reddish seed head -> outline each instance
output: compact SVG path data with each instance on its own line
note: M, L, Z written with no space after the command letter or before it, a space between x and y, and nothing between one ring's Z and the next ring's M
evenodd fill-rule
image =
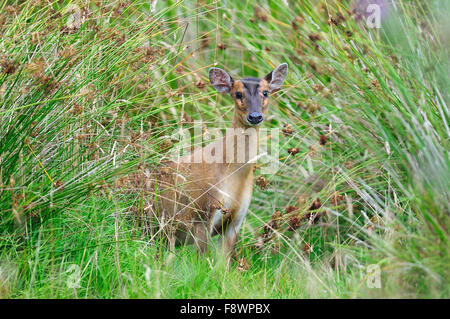
M254 19L260 20L264 22L267 22L268 18L267 14L260 8L255 6L254 8L253 6L254 12Z
M290 213L298 210L298 208L294 206L288 206L286 209L286 213L288 214Z
M302 246L302 250L307 253L310 253L312 249L311 248L310 244L306 243Z
M299 149L297 148L290 148L287 150L289 154L293 155L297 155L295 154L299 153Z
M262 236L263 242L265 243L269 242L272 238L273 234L273 223L266 223L264 226Z
M323 91L324 87L323 85L319 84L315 84L313 87L313 89L315 93L319 93L319 92Z
M45 62L43 58L38 58L27 64L26 63L25 69L28 73L32 75L35 80L37 80L40 78L44 77L45 69Z
M1 60L0 61L0 69L2 73L9 74L13 74L16 70L17 69L13 61L6 58Z
M315 113L316 111L320 109L320 108L319 104L318 104L314 102L310 102L307 107L307 112L311 113Z
M209 47L209 46L211 42L210 37L205 33L204 32L201 36L200 41L200 47L201 49L205 49L205 48Z
M269 223L270 227L275 230L279 228L278 220L271 220Z
M282 213L281 212L277 210L278 211L275 211L272 215L272 220L277 220L281 218L282 217Z
M10 15L14 15L18 14L18 13L20 9L21 8L17 5L8 5L4 7L4 11L8 14Z
M74 103L74 105L72 107L69 112L73 114L80 114L82 112L83 108L82 106L76 103Z
M289 221L289 229L293 231L294 231L300 227L301 226L301 222L299 218L296 216L292 217Z
M271 232L272 231L272 227L271 223L265 223L263 229L263 234L266 234Z
M70 45L65 48L65 49L60 52L60 56L61 56L66 59L70 59L76 55L77 55L77 51L71 46Z
M345 162L344 165L347 169L352 169L354 166L354 162L350 160L350 161Z
M299 101L298 103L297 101L297 107L302 109L306 109L307 108L305 104L304 103Z
M293 132L292 126L289 123L285 123L283 127L282 132L285 136L288 136L292 134Z
M250 269L250 264L246 258L242 257L240 258L238 258L238 265L237 269L240 271L246 271Z
M59 179L57 179L56 183L55 181L55 185L58 189L59 187L59 191L63 191L64 190L64 186L61 180Z
M326 145L327 143L327 137L325 135L321 135L320 138L320 145Z
M315 42L321 40L321 35L318 33L314 34L309 34L308 36L311 41Z
M372 80L371 82L374 87L377 88L379 87L379 82L376 80Z
M256 180L256 184L262 189L264 190L267 189L269 185L269 181L263 176L258 176Z
M304 23L304 19L301 17L299 16L297 17L291 22L291 27L292 25L293 29L297 31L300 28L298 27Z
M342 195L337 192L334 192L331 197L331 200L330 201L332 205L339 205L340 203L344 198Z
M321 206L321 202L319 198L317 198L312 204L309 209L310 210L315 210L319 209L322 205Z
M322 216L323 216L324 212L318 212L314 214L312 218L312 222L315 223L317 223Z
M318 70L316 63L312 60L308 60L310 61L307 61L308 65L315 71L317 72Z
M195 84L197 88L202 89L206 86L205 82L200 79L195 83Z
M333 25L338 26L338 22L331 16L329 16L328 23L329 25Z
M315 213L308 213L303 216L303 219L308 219L312 225L313 224L316 223L320 219L323 214L323 212L317 212Z
M178 74L183 74L184 70L184 68L181 64L179 65L175 68L175 72Z

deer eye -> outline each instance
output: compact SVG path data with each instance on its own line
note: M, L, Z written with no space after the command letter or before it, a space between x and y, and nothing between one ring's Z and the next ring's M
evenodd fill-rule
M235 94L236 98L241 99L242 99L242 93L240 92L236 92Z
M263 93L264 98L265 97L268 97L268 92L266 89Z

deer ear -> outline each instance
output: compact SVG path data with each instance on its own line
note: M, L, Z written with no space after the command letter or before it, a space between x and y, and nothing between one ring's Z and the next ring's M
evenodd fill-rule
M222 92L228 93L231 91L233 80L229 74L225 71L219 68L210 68L209 72L209 76L210 82L214 87L217 91Z
M285 79L286 75L287 75L288 67L287 63L282 63L271 72L267 75L266 74L265 80L269 82L269 88L271 92L273 92L280 89Z

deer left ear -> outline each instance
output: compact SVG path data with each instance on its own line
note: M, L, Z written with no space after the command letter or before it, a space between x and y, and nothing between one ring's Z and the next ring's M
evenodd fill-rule
M271 72L267 75L266 74L265 80L269 82L269 88L271 92L272 92L276 91L280 89L284 81L287 74L288 68L288 67L287 63L282 63Z
M233 80L229 74L225 71L219 68L212 67L209 71L209 75L210 83L215 87L217 91L229 93L231 91Z

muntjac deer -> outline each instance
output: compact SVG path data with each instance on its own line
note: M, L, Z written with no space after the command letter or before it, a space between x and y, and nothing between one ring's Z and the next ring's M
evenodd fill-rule
M253 185L253 174L259 139L259 127L267 114L270 94L280 89L286 76L288 67L285 62L261 79L250 77L235 81L225 70L212 67L209 71L210 84L221 93L229 93L234 100L235 105L232 126L233 133L228 133L222 138L175 161L166 162L156 175L156 198L153 206L162 230L168 237L170 243L194 243L202 253L206 250L209 238L217 234L221 235L220 241L228 256L233 252L239 231L251 201Z

